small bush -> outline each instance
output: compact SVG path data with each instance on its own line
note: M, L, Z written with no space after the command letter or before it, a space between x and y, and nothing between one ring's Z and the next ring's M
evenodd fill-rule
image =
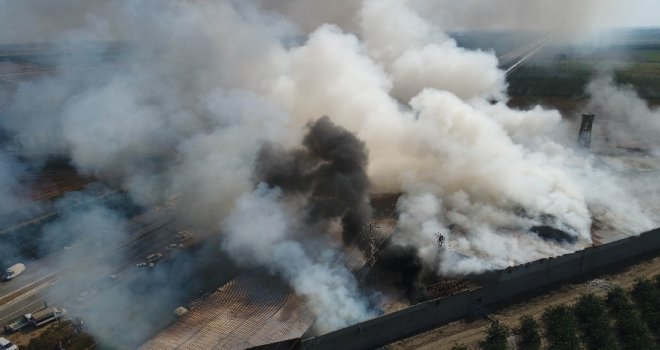
M519 350L539 350L541 347L541 341L540 328L539 324L535 321L533 317L527 315L520 317L520 326L516 333L518 336L518 340L517 344Z
M588 349L593 350L615 350L619 348L615 338L608 318L606 305L601 298L593 294L585 294L580 297L574 308L574 311L582 337L583 341Z
M547 308L542 317L545 329L546 338L549 344L548 347L549 350L580 350L580 341L577 332L577 328L576 321L570 308L563 305Z
M465 344L461 343L455 343L451 350L469 350L469 349Z
M639 307L643 319L646 323L649 329L658 337L660 337L660 289L656 288L653 282L647 279L637 280L634 286L632 292L633 297Z
M25 348L27 350L32 350L53 349L57 347L60 342L66 350L78 350L89 349L95 346L96 341L89 334L78 332L75 329L74 325L69 321L58 321L45 327L49 327L37 337L32 339Z
M653 349L654 347L650 333L642 321L633 304L623 289L618 286L608 293L606 300L608 306L615 319L616 330L621 344L623 348L632 350L643 349Z
M491 323L486 332L486 338L480 342L480 347L485 350L507 350L508 346L507 338L511 333L509 329L503 324L498 321L500 320L496 320Z

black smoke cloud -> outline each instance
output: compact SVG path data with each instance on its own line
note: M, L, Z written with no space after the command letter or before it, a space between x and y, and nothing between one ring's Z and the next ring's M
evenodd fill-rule
M368 257L374 257L372 276L379 280L385 280L397 289L402 291L411 302L415 303L427 298L426 290L422 282L423 264L415 247L396 245L382 237L361 237L367 234L367 226L373 214L368 195L369 181L366 171L368 156L363 142L358 139L356 135L333 123L329 117L325 116L309 124L307 132L303 138L301 148L287 150L278 145L268 144L262 148L257 159L256 169L257 181L279 187L285 195L305 197L307 204L304 215L308 225L315 227L326 225L333 220L340 219L342 226L342 239L346 246L355 245ZM373 239L380 241L380 252L375 252Z
M316 225L339 219L342 224L342 237L344 244L349 245L356 242L371 218L371 208L368 195L369 181L366 171L368 157L365 145L352 133L341 127L334 124L329 117L325 116L308 125L308 130L302 141L302 148L287 151L280 146L272 144L264 145L257 158L256 170L257 180L279 187L286 193L305 196L310 204L306 208L305 218L308 224Z
M425 286L422 281L424 266L423 262L419 256L417 248L410 246L393 245L389 239L385 247L380 253L373 267L372 273L387 281L398 289L403 290L411 303L417 303L425 300L429 297Z

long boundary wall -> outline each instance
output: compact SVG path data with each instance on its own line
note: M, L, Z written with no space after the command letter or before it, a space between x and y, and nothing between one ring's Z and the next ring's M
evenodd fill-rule
M542 288L551 286L559 282L579 277L598 269L617 264L638 256L653 253L660 250L660 229L655 229L634 237L630 237L598 246L590 247L583 250L557 257L543 259L502 270L490 272L482 277L491 282L479 289L456 294L446 298L432 300L411 306L405 309L341 329L324 335L302 340L301 347L307 349L370 349L412 336L465 317L487 306L501 304L514 297L533 292Z

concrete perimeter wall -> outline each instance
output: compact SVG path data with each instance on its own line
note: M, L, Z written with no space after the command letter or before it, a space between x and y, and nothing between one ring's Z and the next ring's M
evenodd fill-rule
M511 298L551 286L565 280L576 278L602 268L623 262L641 255L653 253L660 250L660 228L635 236L553 258L547 258L505 269L486 273L483 279L491 282L482 288L453 295L445 298L432 300L411 306L405 309L323 335L302 340L301 347L307 349L369 349L388 344L394 341L406 338L468 316L487 306L504 303Z

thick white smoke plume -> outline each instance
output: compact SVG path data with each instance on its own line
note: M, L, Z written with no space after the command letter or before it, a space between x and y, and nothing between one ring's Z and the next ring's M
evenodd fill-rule
M629 149L641 151L655 157L644 157L649 161L655 159L660 152L660 109L650 106L648 102L642 99L631 85L617 85L611 75L603 74L595 77L587 86L586 91L590 97L585 109L597 114L597 119L594 125L594 137L600 141L595 143L595 147L600 148L606 153L620 153L622 149ZM613 215L627 214L611 219L626 223L635 230L644 229L654 225L658 218L658 208L655 200L660 192L660 188L656 180L658 173L642 161L633 161L632 168L638 170L634 177L630 175L625 164L610 162L613 171L621 173L620 180L621 186L608 186L606 193L600 193L601 201L614 196L626 198L631 195L645 199L637 206L629 200L622 201L617 210L607 213ZM652 219L651 223L648 218Z
M310 301L310 307L323 319L322 330L338 328L376 315L343 258L341 239L325 225L316 226L301 214L308 198L281 195L285 188L263 183L255 172L265 144L293 150L304 142L305 126L324 115L362 141L368 154L367 172L372 193L400 193L398 226L390 241L394 247L412 247L428 270L439 274L458 275L498 268L577 250L590 244L593 210L644 219L636 202L609 172L597 169L596 161L566 143L559 112L538 107L520 111L508 108L505 77L493 53L460 48L454 39L416 11L422 5L400 0L339 1L328 13L325 1L239 1L92 1L78 8L77 1L56 1L70 10L43 21L39 11L28 12L32 6L44 10L43 1L27 0L20 2L0 2L1 23L9 12L24 14L20 21L39 24L30 32L1 32L4 42L52 40L70 49L79 40L118 40L124 47L108 64L84 67L67 55L60 57L57 73L19 84L10 111L0 124L28 152L66 155L81 173L97 175L126 189L134 201L148 208L180 193L178 217L223 235L222 248L243 266L266 266L289 282L295 291ZM564 232L562 237L544 237L529 230L543 225ZM436 233L443 233L451 250L438 251ZM119 292L117 304L128 305L128 297ZM643 219L633 234L650 227ZM106 62L110 45L97 59ZM335 180L349 173L341 170Z
M498 61L492 53L467 50L459 47L454 40L425 21L401 2L395 1L365 1L359 15L360 21L360 34L369 55L375 62L383 64L392 82L392 96L405 103L425 88L431 88L450 91L459 97L465 99L476 97L503 99L505 86L503 71L497 69Z
M615 145L626 147L643 146L652 148L658 152L660 145L660 109L649 106L648 102L640 98L632 86L617 86L610 75L602 75L591 81L587 86L587 92L590 96L588 108L598 113L602 138ZM630 135L636 135L632 139Z
M301 225L294 214L301 208L287 208L279 202L281 191L277 188L270 188L262 182L254 192L245 194L237 200L235 208L222 224L226 235L224 246L231 256L241 263L248 265L265 266L284 277L298 294L308 298L311 306L318 315L317 327L323 332L334 330L372 317L376 315L358 289L356 279L346 267L337 263L341 258L341 253L331 246L325 247L318 242L301 242L296 240L296 234Z

